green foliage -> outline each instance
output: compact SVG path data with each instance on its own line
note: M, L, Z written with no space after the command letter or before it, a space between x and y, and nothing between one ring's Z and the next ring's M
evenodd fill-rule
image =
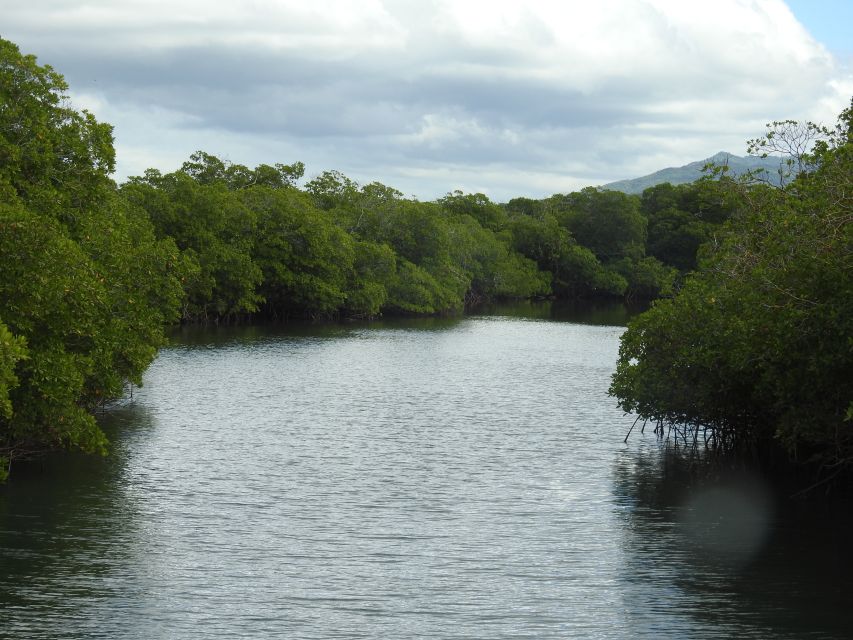
M181 172L189 176L200 185L224 184L228 189L233 190L245 189L254 186L264 186L272 188L281 188L293 186L304 174L304 164L300 162L288 165L278 163L273 166L263 164L259 165L254 169L250 169L246 166L225 161L203 151L198 151L190 156L190 160L184 163L181 168Z
M518 215L522 215L530 217L541 217L545 211L545 202L524 197L512 198L504 207L511 214Z
M460 308L462 304L462 293L446 286L449 261L449 228L435 205L404 199L399 191L375 181L362 187L338 171L327 171L308 183L305 188L319 207L326 211L339 226L351 234L355 241L356 255L353 274L343 311L359 317L372 317L384 312L411 314L428 314L441 313Z
M709 428L720 439L729 443L765 443L773 438L802 459L813 456L829 464L847 464L853 461L853 434L845 420L850 405L853 368L853 238L851 229L853 156L849 110L843 114L835 136L804 160L815 169L782 188L731 185L731 196L740 199L741 207L714 246L710 247L699 271L673 300L658 301L650 311L633 321L624 335L611 390L625 410L656 421L698 425Z
M488 197L481 193L473 194L465 194L457 189L438 201L442 208L451 216L469 216L478 222L483 228L498 232L505 227L507 222L507 215L503 208L496 204L491 202Z
M648 254L665 264L677 268L682 274L694 270L697 266L700 247L713 238L723 223L730 218L737 206L732 191L732 182L726 179L716 180L706 179L689 184L674 186L667 183L657 185L645 190L641 197L641 213L648 219L648 229L646 250Z
M558 296L571 298L594 295L623 295L628 285L621 275L605 268L591 250L578 244L570 232L558 223L557 218L548 212L536 217L521 215L513 218L510 223L513 246L518 252L536 262L539 268L551 275L551 289Z
M57 446L73 447L95 452L103 451L104 439L90 412L100 404L123 393L125 381L141 382L140 377L163 341L163 325L176 317L182 291L170 268L179 256L172 242L157 242L144 218L134 220L117 206L108 216L88 216L80 223L84 242L74 243L56 222L18 206L1 205L0 210L0 303L5 324L27 350L20 353L13 374L19 384L7 388L11 404L0 419L5 451L19 455Z
M109 320L105 282L83 250L65 235L55 221L36 215L23 208L4 205L0 210L0 302L4 320L11 332L26 339L28 357L19 361L15 371L19 384L10 391L12 411L7 413L8 419L2 421L4 441L2 445L6 456L53 446L73 446L89 451L102 451L104 440L91 415L85 410L95 405L102 380L96 376L99 361L110 354L109 340L101 341L100 327Z
M543 200L515 199L506 207L491 202L485 195L454 192L432 204L404 198L398 190L376 182L361 186L338 171L325 171L306 184L304 193L290 184L252 181L244 176L263 173L263 166L250 170L199 151L177 173L164 176L152 169L123 187L124 195L147 210L161 237L174 237L187 263L196 266L197 277L186 282L188 320L260 311L277 319L291 315L372 317L384 313L447 313L481 301L505 298L603 296L656 297L672 290L674 270L643 254L646 218L640 213L638 198L592 190ZM223 247L246 259L216 271L213 266L222 263ZM240 241L227 220L242 222L246 229ZM242 264L244 273L230 273L237 286L223 287L224 277ZM381 274L368 266L377 255L383 255ZM237 196L242 210L229 216ZM577 242L572 230L584 237L589 246ZM260 270L260 276L252 276L249 261Z
M49 66L39 66L34 56L21 54L16 45L0 38L0 160L0 201L8 202L18 199L43 214L61 221L73 229L79 211L84 211L96 205L111 184L108 176L114 169L114 155L111 126L99 123L86 111L78 112L68 106L67 86L63 78Z
M593 188L540 200L516 198L503 207L509 214L508 227L515 250L537 262L539 268L552 274L552 292L561 297L623 296L627 299L650 299L670 295L677 287L681 276L695 269L700 248L731 215L735 205L732 201L730 180L704 180L687 185L658 184L645 190L641 198L614 191L603 191Z
M190 265L198 265L195 269L187 268L192 278L184 284L188 299L184 312L186 319L204 320L256 311L261 298L256 291L262 277L261 271L252 258L257 222L255 213L243 204L239 193L233 191L222 181L199 182L183 171L161 176L157 171L149 171L144 179L135 179L122 187L123 196L146 212L153 224L159 238L171 238L184 254L184 260Z
M580 244L592 250L598 258L604 262L627 257L636 260L644 257L647 221L639 212L639 198L614 191L600 191L590 187L579 192L554 198L554 204L559 212L558 218Z
M396 269L397 257L389 245L366 241L355 241L354 246L355 253L352 280L348 288L345 311L349 315L355 317L374 317L379 315L388 302L389 288L397 279Z
M13 335L0 318L0 418L10 418L12 414L12 406L9 393L18 385L19 381L15 373L16 365L19 361L27 357L26 342L23 338Z
M691 213L679 210L675 206L654 212L649 219L649 238L647 248L649 254L665 263L674 267L683 272L693 271L696 267L699 247L711 238L711 226L697 219Z
M398 259L396 276L389 287L388 309L399 313L420 314L429 314L459 312L463 307L463 297L455 290L446 274L435 275L423 268L403 258Z
M185 263L172 239L157 240L152 226L146 214L113 192L100 207L81 220L79 245L86 254L105 285L104 303L108 316L100 321L97 338L101 345L92 378L96 385L94 402L122 395L125 380L141 385L141 375L156 354L156 350L164 341L163 328L178 318L184 298L181 279L192 273L192 266Z
M308 196L294 189L273 189L266 187L256 187L244 192L242 200L247 209L257 216L258 225L254 246L254 260L259 266L263 275L260 291L266 302L266 308L273 316L285 316L292 312L314 315L333 315L343 306L355 256L352 237L337 226L315 207Z
M316 205L322 209L327 210L338 207L343 208L354 203L358 198L358 185L338 171L326 171L306 184L306 190L314 198Z
M106 442L92 415L92 409L122 394L127 380L137 382L163 340L163 324L175 320L183 293L178 277L182 270L177 249L171 240L157 241L147 217L119 198L109 177L113 164L111 127L69 107L64 79L50 68L37 65L34 56L22 56L15 45L0 39L0 246L0 457L5 462L58 446L103 453Z
M464 214L447 222L450 238L450 262L469 284L465 301L469 303L484 300L518 298L527 298L544 295L550 292L550 275L539 271L535 262L512 250L510 233L498 234L482 226L471 216Z
M646 257L635 261L628 258L623 258L610 265L611 269L623 277L626 283L625 292L628 298L636 298L648 300L672 294L678 272L675 268L665 265L654 257Z

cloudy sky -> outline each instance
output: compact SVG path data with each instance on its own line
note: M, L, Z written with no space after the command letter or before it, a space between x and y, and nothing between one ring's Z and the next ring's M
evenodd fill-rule
M832 122L853 95L853 53L848 30L853 21L853 4L848 0L483 0L231 0L0 0L0 34L66 75L74 103L115 126L119 181L152 167L171 172L197 148L241 164L305 161L307 178L334 168L362 183L378 181L427 201L454 189L485 193L499 202L520 195L540 197L638 175L708 157L721 150L743 155L746 139L760 134L768 120L787 118Z

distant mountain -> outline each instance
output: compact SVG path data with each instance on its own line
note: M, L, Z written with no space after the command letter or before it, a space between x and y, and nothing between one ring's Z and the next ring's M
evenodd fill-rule
M784 160L780 157L737 156L726 152L720 152L707 159L690 163L684 166L667 168L642 177L617 181L602 185L601 189L620 191L631 194L640 194L648 187L667 182L674 184L690 183L706 175L702 170L705 165L709 163L728 166L728 175L734 177L751 170L764 171L768 180L778 183L780 167L784 167Z

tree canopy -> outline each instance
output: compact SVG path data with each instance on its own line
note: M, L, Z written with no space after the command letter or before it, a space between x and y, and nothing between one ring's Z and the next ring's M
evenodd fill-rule
M624 409L659 423L690 426L727 446L781 444L798 460L816 459L829 466L847 467L853 460L853 298L853 200L853 109L843 111L836 129L801 161L801 171L792 181L777 188L762 184L728 183L730 201L738 203L728 223L706 248L698 269L675 298L658 301L651 310L635 319L623 337L618 365L611 389ZM771 130L767 144L779 145L778 133Z
M114 164L111 129L87 113L70 109L64 79L48 66L39 66L33 56L23 56L14 44L0 39L0 307L0 479L6 474L11 459L59 446L103 453L105 440L91 413L94 408L123 394L126 381L138 382L162 342L165 323L174 321L183 296L177 247L171 239L156 240L151 224L141 211L117 196L109 176Z

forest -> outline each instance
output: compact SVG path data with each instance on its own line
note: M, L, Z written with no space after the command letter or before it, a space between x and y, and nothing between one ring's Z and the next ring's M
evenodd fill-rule
M722 167L692 185L655 185L637 196L590 187L574 193L496 203L484 195L453 191L432 202L421 202L378 182L359 184L334 169L306 179L302 162L247 167L199 150L170 174L154 168L121 184L114 183L115 154L111 127L72 107L63 76L0 39L0 478L7 474L11 461L60 447L104 454L107 445L93 411L124 393L128 382L136 384L164 342L166 327L176 324L364 318L395 314L454 314L495 299L600 298L657 301L626 332L611 391L624 409L661 425L686 425L716 442L781 443L789 452L843 469L853 459L851 373L851 264L850 199L851 109L844 111L835 130L803 125L815 141L814 151L792 158L789 177L777 186L727 178ZM777 123L766 137L752 142L757 152L777 153L794 123Z

